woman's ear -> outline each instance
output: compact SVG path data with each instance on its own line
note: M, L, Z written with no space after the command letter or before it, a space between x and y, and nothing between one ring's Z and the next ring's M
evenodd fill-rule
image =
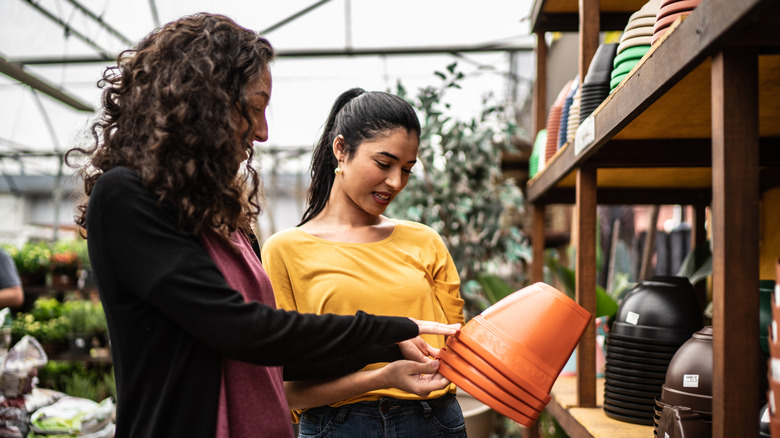
M342 161L345 155L345 140L343 135L339 135L334 138L332 147L333 149L333 153L337 161L340 162Z

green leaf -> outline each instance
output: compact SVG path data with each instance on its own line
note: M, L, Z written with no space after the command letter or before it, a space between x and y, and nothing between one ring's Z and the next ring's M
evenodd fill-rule
M476 280L479 282L489 301L493 304L501 300L515 291L512 287L497 275L486 273L481 273L476 275Z
M546 256L546 264L548 268L559 281L564 285L565 291L572 299L575 299L576 283L576 278L574 270L560 264L557 258L553 256L549 251ZM618 305L616 300L609 295L602 286L596 285L596 317L606 316L611 317L617 312Z
M712 255L709 241L705 241L688 253L682 263L677 275L685 277L694 285L712 274Z

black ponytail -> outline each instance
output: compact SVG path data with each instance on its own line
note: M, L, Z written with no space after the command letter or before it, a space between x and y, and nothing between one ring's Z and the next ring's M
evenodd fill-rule
M393 129L403 128L408 132L416 132L418 139L421 131L418 118L412 106L402 98L385 92L368 92L360 88L353 88L341 94L334 103L312 157L311 166L311 184L308 192L307 205L298 227L312 219L323 210L328 201L335 176L334 171L339 164L332 150L333 142L338 135L344 136L344 150L347 162L354 156L360 144L369 139L374 139Z

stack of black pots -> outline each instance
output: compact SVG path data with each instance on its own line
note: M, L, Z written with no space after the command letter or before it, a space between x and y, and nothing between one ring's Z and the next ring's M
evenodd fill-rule
M608 97L610 90L611 73L613 68L613 62L617 51L618 43L611 43L607 44L601 44L597 49L591 61L586 75L583 79L582 88L580 95L580 124Z
M674 436L678 428L686 436L710 436L712 424L712 381L713 371L712 326L707 326L697 332L679 348L669 364L660 397L656 399L654 433L658 436ZM685 421L663 421L663 411L672 409L686 412ZM685 433L685 429L700 431L695 434ZM676 412L675 417L680 416Z
M685 277L662 276L640 282L622 298L613 325L606 338L606 358L604 408L605 413L609 418L632 423L653 426L656 402L666 378L667 369L678 348L703 326L702 311L692 285Z

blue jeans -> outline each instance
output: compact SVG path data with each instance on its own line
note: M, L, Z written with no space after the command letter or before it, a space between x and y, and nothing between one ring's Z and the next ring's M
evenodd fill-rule
M433 438L437 437L458 438L466 438L465 423L461 409L454 395L449 393L439 398L428 400L405 400L390 398L384 398L374 401L367 401L336 407L324 406L306 410L300 421L299 438L343 438Z

